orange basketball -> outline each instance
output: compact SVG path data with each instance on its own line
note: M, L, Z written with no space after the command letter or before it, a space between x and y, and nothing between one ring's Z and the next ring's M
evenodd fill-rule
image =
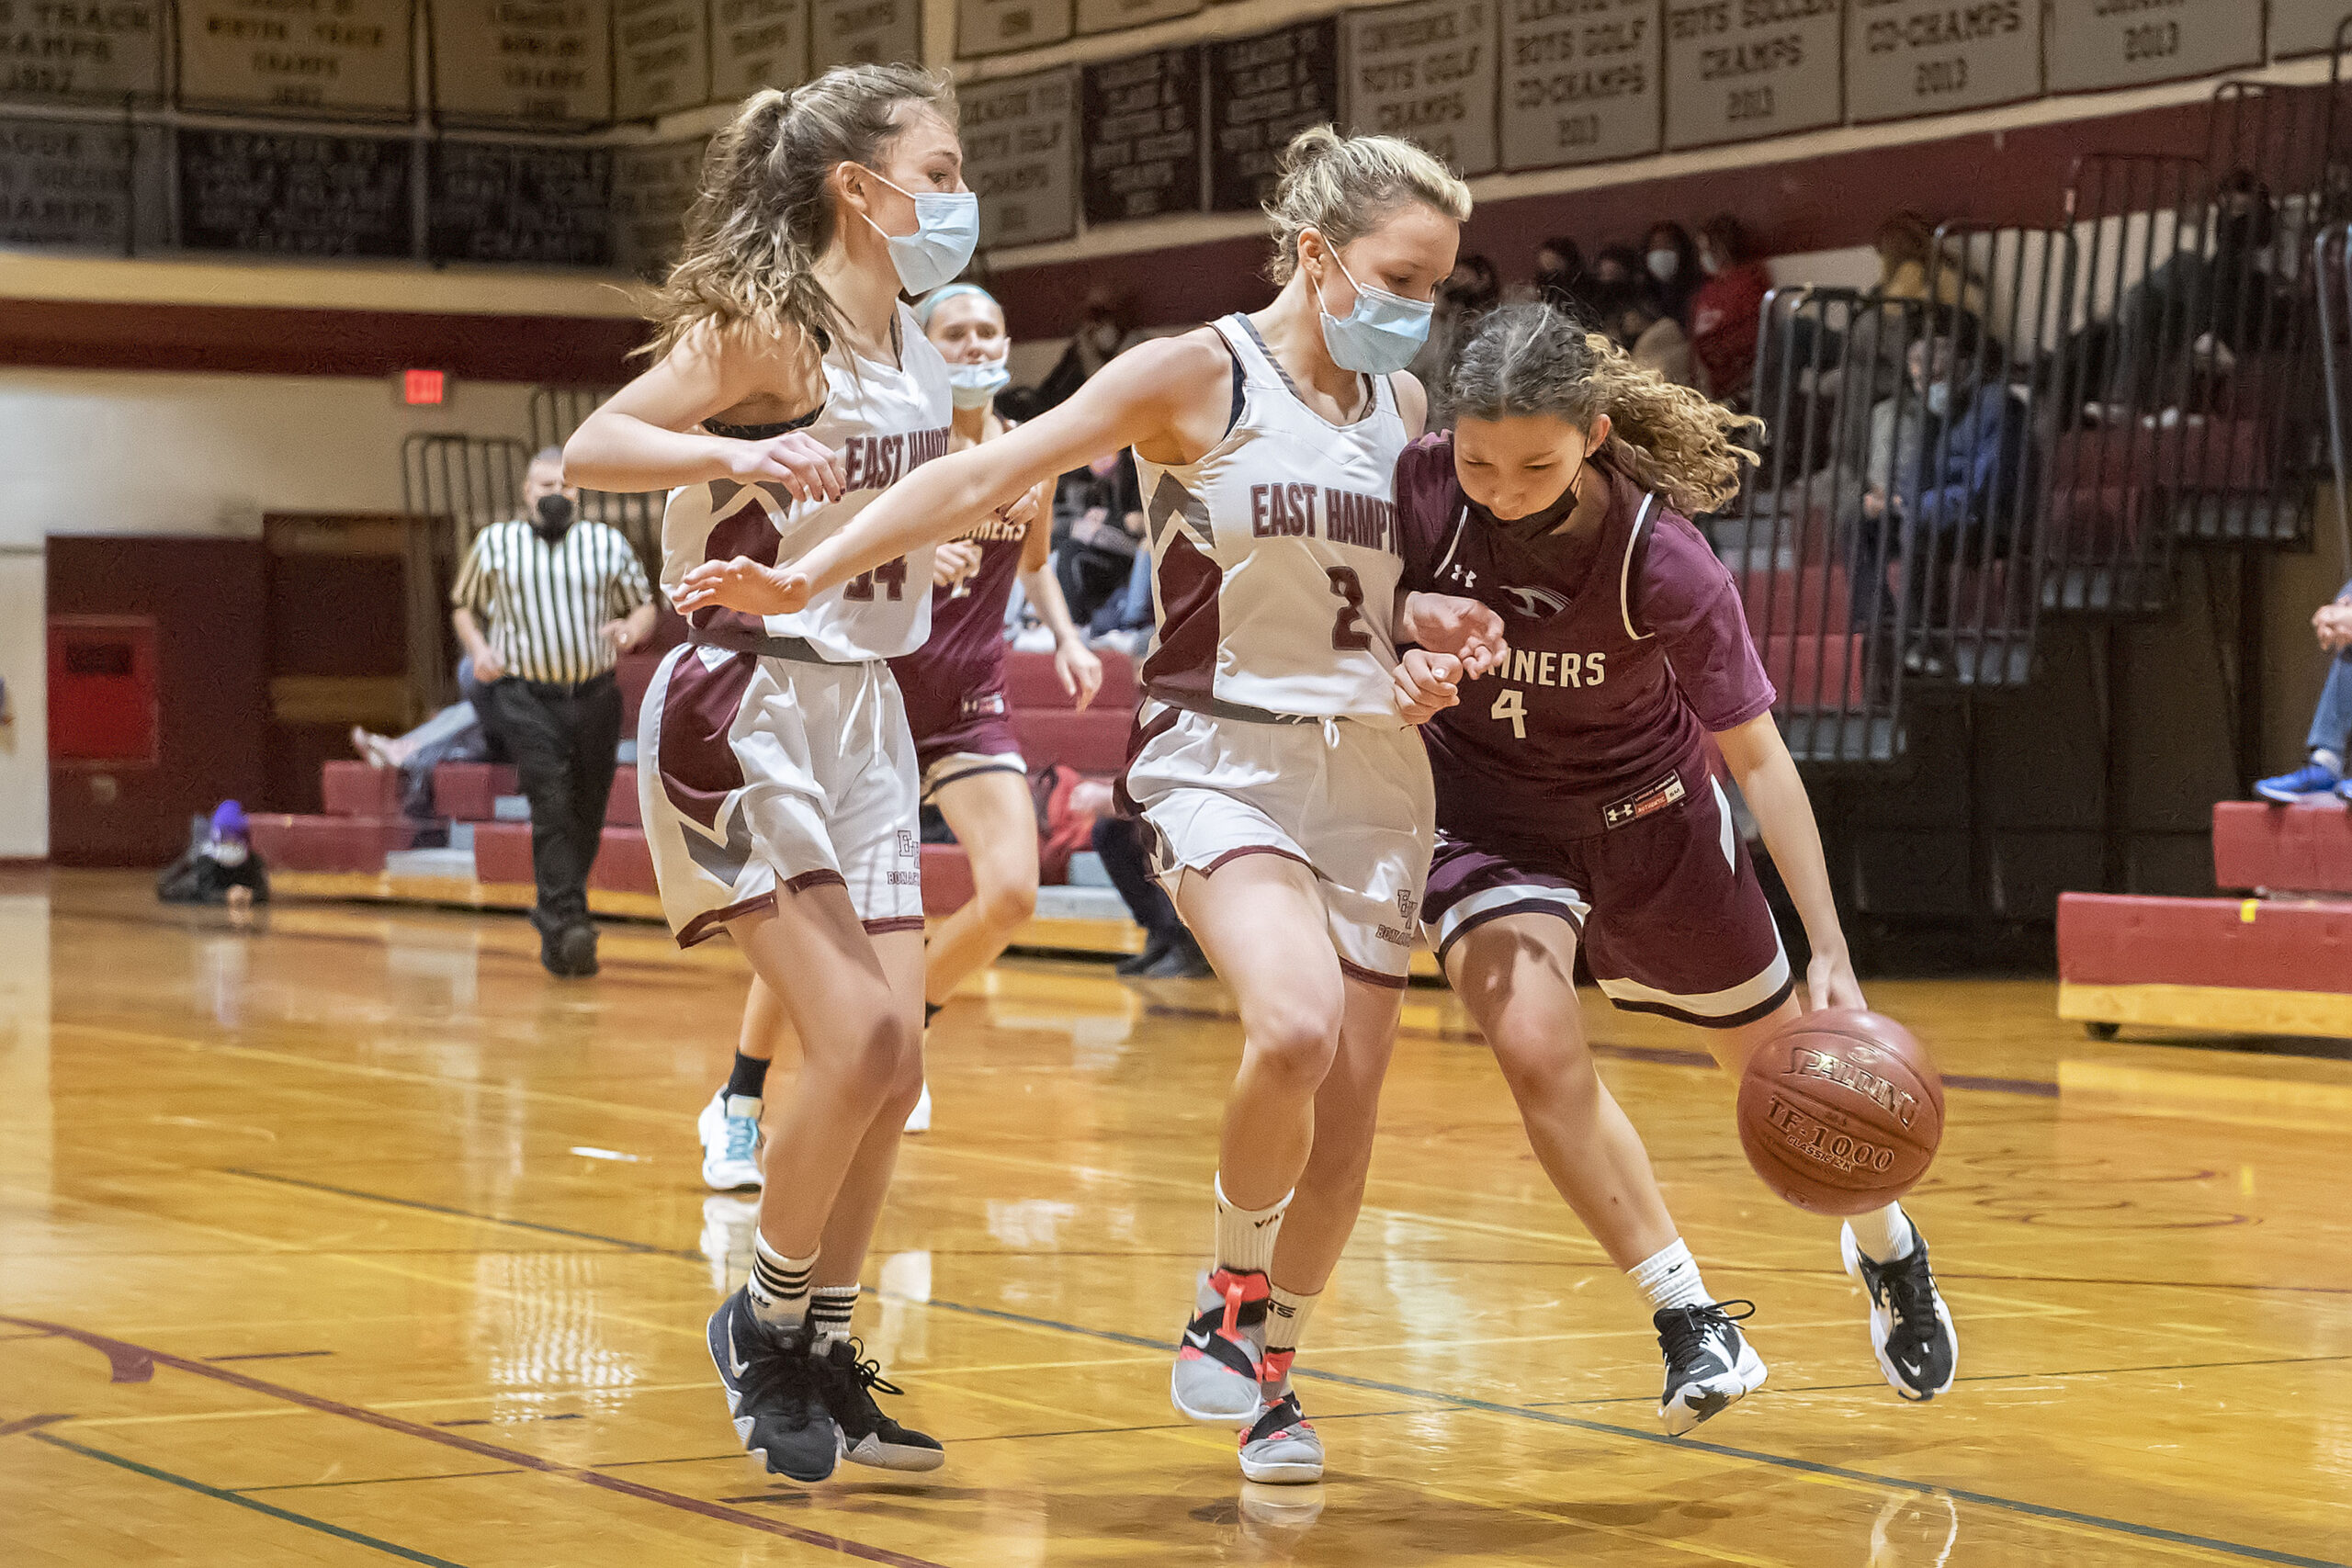
M1869 1212L1902 1196L1927 1172L1939 1143L1944 1111L1940 1077L1923 1046L1897 1021L1868 1010L1833 1009L1804 1014L1774 1033L1750 1055L1739 1089L1737 1116L1741 1142L1753 1168L1769 1188L1793 1205L1820 1214L1849 1215Z

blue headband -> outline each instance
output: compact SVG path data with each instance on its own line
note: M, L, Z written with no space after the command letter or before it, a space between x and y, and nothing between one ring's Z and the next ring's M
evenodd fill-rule
M954 282L940 287L927 294L911 307L920 325L926 329L938 306L951 299L967 295L979 298L997 307L1001 314L1001 306L987 289L976 284L966 282Z

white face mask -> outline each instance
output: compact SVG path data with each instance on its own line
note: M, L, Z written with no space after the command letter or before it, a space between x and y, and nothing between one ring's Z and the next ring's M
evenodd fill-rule
M1924 400L1928 412L1937 418L1945 417L1950 412L1951 389L1949 383L1939 380L1929 384L1925 389Z
M1407 368L1428 337L1435 303L1416 301L1356 282L1334 250L1330 259L1357 292L1357 301L1346 318L1332 317L1317 294L1323 334L1333 362L1342 368L1366 374L1388 374Z
M1657 249L1647 253L1646 263L1651 275L1660 282L1671 282L1679 270L1680 256L1676 251L1669 249Z
M978 231L978 196L971 191L916 194L906 190L869 169L880 182L910 198L915 209L917 230L910 236L890 235L869 217L865 220L886 241L896 270L907 292L920 296L954 279L968 263L976 248Z
M1009 366L1004 358L990 360L950 365L949 369L953 400L956 407L967 410L985 407L1011 382Z

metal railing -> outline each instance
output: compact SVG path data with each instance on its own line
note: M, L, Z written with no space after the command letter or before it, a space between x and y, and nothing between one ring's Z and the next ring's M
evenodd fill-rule
M2352 413L2352 224L2342 224L2322 231L2312 242L2318 342L2324 364L2327 434L2334 479L2334 514L2340 570L2346 580L2352 581L2352 432L2347 432L2346 420Z
M584 490L581 493L582 515L614 527L631 542L651 579L658 582L661 566L661 527L667 495L663 492L616 492ZM533 388L528 404L533 450L562 446L590 414L617 389L610 387L540 386Z

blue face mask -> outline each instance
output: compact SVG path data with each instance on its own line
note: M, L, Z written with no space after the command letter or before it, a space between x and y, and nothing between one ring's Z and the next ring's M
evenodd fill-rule
M866 221L885 237L894 266L907 292L922 295L954 279L967 265L977 246L978 231L978 196L971 192L912 194L876 174L874 177L910 198L916 209L916 232L905 236L890 235L867 217Z
M1319 290L1317 298L1324 339L1334 362L1342 368L1366 374L1386 374L1406 369L1428 338L1434 302L1418 302L1357 283L1334 251L1331 259L1357 292L1356 304L1345 319L1333 318L1322 306Z
M955 406L960 409L984 408L1011 380L1009 367L1003 359L972 363L955 364L949 367L952 396Z

